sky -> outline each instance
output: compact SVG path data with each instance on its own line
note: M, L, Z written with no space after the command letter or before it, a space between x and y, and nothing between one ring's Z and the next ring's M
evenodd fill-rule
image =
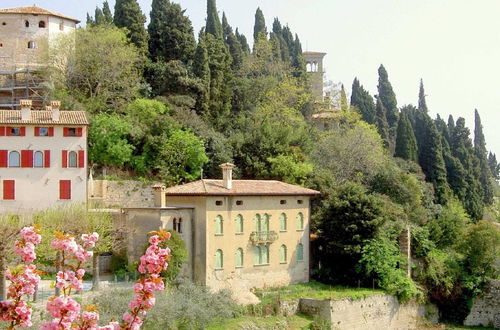
M474 126L474 109L478 109L481 117L488 149L500 156L500 18L500 0L349 0L218 0L217 5L220 15L225 12L230 24L251 39L253 34L254 14L257 7L262 8L269 31L274 17L278 17L282 24L288 24L294 33L299 34L304 50L327 52L324 62L327 80L343 83L349 93L354 76L374 95L377 91L377 69L381 63L385 66L398 100L398 105L417 104L419 81L423 78L430 114L434 117L439 113L446 121L450 113L455 118L464 117L472 135ZM78 18L84 23L87 12L93 14L96 5L101 5L103 1L91 0L0 0L0 7L14 7L31 5L35 2L38 6ZM206 0L173 0L182 6L192 21L196 35L205 22ZM152 0L138 0L148 19ZM110 6L114 8L114 0L109 0Z

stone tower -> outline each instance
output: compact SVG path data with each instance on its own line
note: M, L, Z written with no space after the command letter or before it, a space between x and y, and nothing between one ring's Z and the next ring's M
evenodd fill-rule
M323 78L324 74L323 63L323 59L326 53L318 52L310 52L308 51L303 53L303 56L306 63L306 69L310 77L311 87L313 94L316 98L317 102L323 102Z

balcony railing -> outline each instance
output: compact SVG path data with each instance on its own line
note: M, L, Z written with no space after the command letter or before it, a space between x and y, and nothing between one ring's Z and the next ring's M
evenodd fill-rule
M269 244L272 243L278 239L278 234L274 231L262 231L258 232L252 232L250 236L250 241L251 241L253 245L265 244Z

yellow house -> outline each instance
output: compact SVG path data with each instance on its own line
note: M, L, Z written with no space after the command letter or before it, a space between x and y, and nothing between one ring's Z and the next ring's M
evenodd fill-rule
M210 180L204 179L174 187L157 189L156 207L163 207L167 210L192 208L192 224L186 224L184 228L190 228L190 233L182 232L183 237L190 236L188 250L191 254L190 268L193 280L209 286L214 289L236 286L247 289L286 285L293 283L305 282L309 281L309 250L310 198L320 193L317 191L278 181L264 180L232 180L232 170L234 165L228 163L220 165L223 171L223 180ZM175 230L177 224L173 223L165 226Z

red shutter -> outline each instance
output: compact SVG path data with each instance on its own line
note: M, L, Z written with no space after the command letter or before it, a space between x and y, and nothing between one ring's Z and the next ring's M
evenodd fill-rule
M1 126L0 127L0 136L5 136L5 127Z
M71 198L71 180L60 180L60 194L59 199L64 200L72 199Z
M33 151L31 150L21 150L21 167L26 168L34 167L33 166Z
M4 180L3 183L3 199L6 200L14 200L15 198L15 181L13 180Z
M54 127L49 127L49 132L48 136L52 136L50 137L54 136Z
M7 167L8 165L8 151L6 150L0 150L0 167Z
M69 136L69 129L66 127L64 127L63 130L63 136L65 137Z
M44 166L45 168L49 168L50 166L50 150L45 150L44 153Z
M34 136L39 136L39 130L40 128L39 127L35 127L34 130Z
M62 150L62 166L63 168L67 168L68 152L67 150Z
M11 136L11 127L7 127L5 128L6 130L6 136Z
M78 129L77 127L77 136L81 137L83 134L83 130L80 126Z
M85 151L83 150L79 150L78 153L78 167L80 168L84 168L85 166Z
M20 127L20 136L25 136L25 127Z

